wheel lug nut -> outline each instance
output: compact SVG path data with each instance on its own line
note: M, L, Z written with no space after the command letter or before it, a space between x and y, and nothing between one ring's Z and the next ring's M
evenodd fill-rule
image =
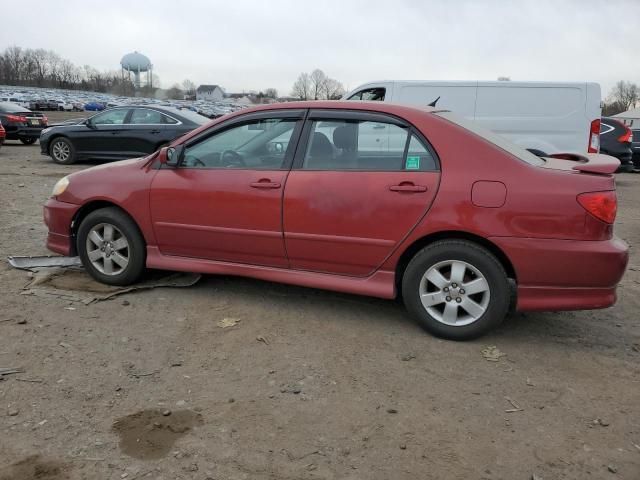
M452 297L448 296L446 298L447 303L448 301L449 303L452 299Z
M458 287L457 286L456 282L455 284L454 282L451 286L454 288Z
M444 287L444 291L447 292L449 292L449 287Z
M456 300L457 303L461 303L462 299L459 297L457 297Z
M465 294L465 290L463 289L461 289L460 292L460 294Z

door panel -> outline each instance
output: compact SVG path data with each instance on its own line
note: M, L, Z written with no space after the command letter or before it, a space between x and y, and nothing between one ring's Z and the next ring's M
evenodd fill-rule
M288 177L284 197L283 213L286 248L291 268L360 276L367 276L382 264L385 259L426 213L434 198L438 186L439 172L311 171L293 170Z
M280 170L272 171L253 171L230 169L161 169L154 178L150 196L150 206L154 228L160 251L164 254L234 262L283 267L288 267L283 240L281 211L282 189L288 172ZM254 184L269 183L271 188L255 188Z

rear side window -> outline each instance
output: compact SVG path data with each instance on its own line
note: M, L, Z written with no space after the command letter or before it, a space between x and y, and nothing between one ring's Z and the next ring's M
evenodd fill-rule
M386 93L386 89L381 87L371 88L362 90L349 97L348 100L378 101L384 101Z
M129 123L134 124L148 124L146 125L154 124L156 125L165 123L163 120L164 115L154 110L146 109L134 109L131 116Z
M430 171L437 170L437 164L430 150L414 135L405 127L383 122L340 120L316 120L312 122L309 139L302 167L308 170L325 170L394 171L413 170L422 171Z

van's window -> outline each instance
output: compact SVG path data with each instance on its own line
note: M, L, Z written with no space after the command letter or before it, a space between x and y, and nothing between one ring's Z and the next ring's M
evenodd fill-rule
M376 87L378 88L373 88L362 90L349 97L348 100L378 101L384 101L386 92L386 88Z
M465 119L448 111L433 112L439 116L475 134L527 163L534 165L542 165L545 163L543 159L511 142L507 139L494 133L491 131L482 127L476 122Z
M436 163L429 151L415 137L409 138L409 132L407 128L390 123L349 120L318 120L313 122L302 168L309 170L350 170L373 171L394 171L411 170L430 171L436 169ZM409 152L405 153L409 141Z

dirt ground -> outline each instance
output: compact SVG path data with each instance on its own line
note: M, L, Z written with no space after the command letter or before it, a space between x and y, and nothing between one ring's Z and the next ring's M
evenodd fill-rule
M630 266L620 287L617 306L592 312L513 314L499 330L477 341L458 343L436 339L421 331L399 303L229 277L206 277L192 287L145 290L86 305L70 299L21 294L29 275L0 261L0 368L20 368L22 373L6 375L0 383L0 480L127 479L394 479L640 479L640 298L640 175L618 175L619 212L616 232L632 246ZM39 147L9 142L0 149L0 256L46 254L42 206L57 178L91 165L58 166L39 153Z

